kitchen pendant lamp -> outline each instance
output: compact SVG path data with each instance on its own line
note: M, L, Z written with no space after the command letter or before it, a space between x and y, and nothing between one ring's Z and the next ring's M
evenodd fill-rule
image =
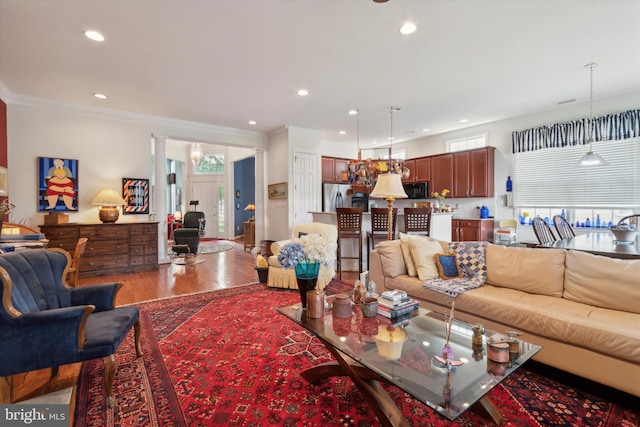
M585 68L590 68L590 87L589 110L589 124L588 128L589 136L589 151L583 155L576 165L580 166L588 167L595 166L607 166L608 162L592 150L594 125L593 120L593 68L599 65L596 62L585 65Z

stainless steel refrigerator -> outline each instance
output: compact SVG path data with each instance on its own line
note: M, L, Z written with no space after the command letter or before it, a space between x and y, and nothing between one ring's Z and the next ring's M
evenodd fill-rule
M323 212L336 212L336 207L352 207L350 194L352 193L350 185L338 184L331 184L325 183L323 186Z

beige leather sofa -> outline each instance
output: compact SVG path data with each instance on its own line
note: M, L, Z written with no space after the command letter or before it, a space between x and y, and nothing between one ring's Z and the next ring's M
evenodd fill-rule
M335 253L337 246L337 229L336 225L320 223L308 223L304 224L299 224L294 226L291 239L279 241L272 243L271 248L273 255L269 257L268 262L269 266L268 279L268 287L298 289L295 273L294 269L284 269L278 260L278 255L282 247L293 239L300 237L300 233L313 234L319 234L328 238L333 243L331 249L334 261L332 265L328 266L322 265L320 267L317 285L318 289L322 289L332 280L335 275Z
M482 323L486 328L501 332L512 330L523 332L522 339L544 347L533 359L540 362L640 397L640 260L626 260L603 257L583 252L558 249L535 249L488 244L486 251L487 279L482 286L462 293L456 297L455 308L456 317L471 323ZM420 278L408 276L399 240L381 242L370 254L370 279L375 281L379 292L388 289L401 289L420 301L421 306L444 313L450 309L452 298L424 287ZM448 243L440 242L444 253L448 251Z

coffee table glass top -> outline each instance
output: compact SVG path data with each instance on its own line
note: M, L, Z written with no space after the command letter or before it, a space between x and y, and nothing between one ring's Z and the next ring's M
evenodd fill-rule
M472 346L473 326L458 320L453 321L449 344L453 350L455 363L464 362L459 366L447 366L439 361L435 356L442 358L442 352L445 342L445 315L421 308L411 316L393 320L378 316L374 318L363 317L359 306L354 306L351 318L334 318L330 309L322 319L309 319L299 304L278 308L279 312L305 328L350 358L379 375L452 421L488 393L494 387L542 348L516 338L506 363L496 363L487 358L487 341L515 340L509 336L486 330L481 346Z

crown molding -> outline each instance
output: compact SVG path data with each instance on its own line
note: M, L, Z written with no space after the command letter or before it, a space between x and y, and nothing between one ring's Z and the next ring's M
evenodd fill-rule
M246 147L246 145L268 147L268 135L264 133L172 118L90 106L64 102L12 92L4 83L0 80L0 97L7 104L29 107L47 109L64 112L70 112L88 117L94 118L125 121L146 126L153 128L153 134L167 135L171 138L176 139L188 138L201 140L206 143L228 144Z

